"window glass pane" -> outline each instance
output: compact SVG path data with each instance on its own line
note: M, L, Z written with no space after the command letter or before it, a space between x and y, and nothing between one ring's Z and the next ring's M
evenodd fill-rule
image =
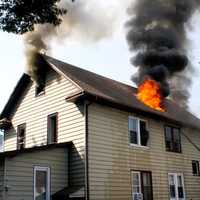
M172 149L172 131L171 127L165 127L165 136L166 146L166 150L169 151Z
M138 144L138 136L137 132L133 131L130 131L130 143L133 144Z
M175 198L176 196L176 191L175 180L175 176L173 175L169 175L169 180L170 192L170 196L171 198Z
M140 121L140 130L141 144L143 146L147 146L149 135L148 131L147 130L147 126L145 121Z
M36 177L35 190L35 200L46 200L47 198L47 172L45 171L38 171L37 169L36 173Z
M178 197L180 198L184 198L184 192L183 185L183 181L182 176L178 175L177 177L178 189Z
M130 143L133 144L138 144L138 121L137 119L129 118L129 127L130 139Z
M197 161L192 161L192 167L193 175L199 175L199 162Z
M137 126L138 120L133 118L129 118L129 130L136 131L137 131Z
M132 181L133 193L140 193L141 189L140 188L140 178L139 173L132 173Z
M142 172L142 179L143 187L142 192L143 190L143 200L152 200L152 192L151 177L151 173L147 172Z
M174 128L173 131L173 150L176 152L181 152L181 148L180 137L180 130L176 128Z

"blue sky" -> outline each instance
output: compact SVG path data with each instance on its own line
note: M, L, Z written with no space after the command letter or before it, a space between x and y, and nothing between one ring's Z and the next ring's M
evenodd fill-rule
M52 44L52 48L51 55L57 58L67 62L92 71L128 84L133 84L130 80L131 75L137 70L129 63L131 55L128 49L128 46L126 42L124 24L127 18L126 13L126 9L130 0L127 0L121 3L114 0L109 3L102 3L104 4L101 11L103 13L106 8L112 7L114 11L112 20L114 20L112 30L110 34L98 41L92 41L83 39L76 37L68 37L61 41L54 41ZM20 76L24 72L25 66L25 61L23 39L21 37L11 34L0 32L0 90L1 94L0 103L0 109L1 111ZM188 32L188 36L191 41L188 47L191 59L196 69L193 86L191 90L191 95L190 106L192 111L200 117L200 74L199 68L200 56L200 37L199 39L200 31L200 23L197 17L195 17L192 22L192 26ZM97 24L96 28L100 31L104 31Z

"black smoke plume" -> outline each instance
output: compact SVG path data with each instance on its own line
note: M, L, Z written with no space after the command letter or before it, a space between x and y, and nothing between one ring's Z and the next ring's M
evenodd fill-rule
M137 74L133 76L133 81L138 85L146 79L144 78L150 77L160 83L163 96L166 97L170 95L174 100L179 102L181 105L186 107L189 99L189 85L191 84L191 80L188 76L189 67L191 67L189 60L186 53L186 44L187 40L186 33L186 26L194 13L199 7L200 1L196 0L138 0L132 4L128 11L130 18L126 25L128 29L127 39L131 50L138 53L131 59L131 63L138 68Z

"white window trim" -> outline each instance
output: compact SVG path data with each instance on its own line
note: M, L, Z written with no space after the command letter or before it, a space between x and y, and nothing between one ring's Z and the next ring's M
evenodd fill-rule
M50 168L48 167L35 166L34 169L34 181L33 188L34 186L33 191L34 189L33 193L34 199L35 200L36 197L35 196L36 191L35 190L36 186L35 188L36 180L36 171L43 171L47 172L47 200L50 200Z
M137 134L138 142L137 144L131 143L130 138L130 134L129 125L128 123L128 129L129 139L129 143L131 147L137 147L147 149L149 149L149 146L145 146L141 145L141 137L139 125L140 125L139 122L142 121L146 123L146 127L148 131L149 127L148 126L148 121L144 119L138 117L130 116L129 115L128 122L129 123L129 120L132 119L137 120L137 126L138 130Z
M170 181L169 176L172 175L175 177L175 186L176 198L172 198L170 197L169 196L170 200L186 200L185 186L184 181L184 177L183 173L168 173L168 186L169 184L168 188L170 185ZM177 183L178 179L177 177L180 176L182 177L183 190L184 198L178 198L178 181ZM169 189L169 195L170 193L170 187Z

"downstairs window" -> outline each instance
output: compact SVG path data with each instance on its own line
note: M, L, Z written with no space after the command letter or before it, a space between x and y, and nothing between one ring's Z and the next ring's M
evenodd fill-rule
M184 183L183 174L171 173L168 176L169 182L169 186L170 200L185 200L185 196Z
M35 166L34 169L34 200L50 200L50 168L48 167L43 167Z
M135 200L153 200L152 180L152 177L151 172L137 171L133 171L131 172L132 178L132 199Z

